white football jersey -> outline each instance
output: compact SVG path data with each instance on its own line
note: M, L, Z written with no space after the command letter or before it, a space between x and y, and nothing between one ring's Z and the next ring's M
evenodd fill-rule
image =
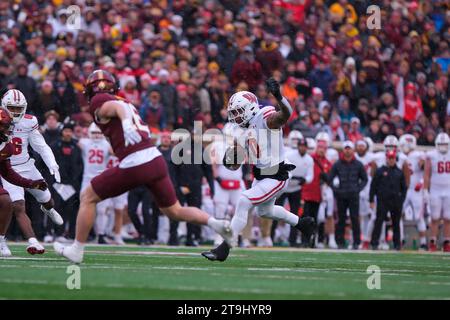
M284 145L283 138L282 129L274 130L268 128L266 122L268 117L276 112L274 107L268 106L260 109L254 117L250 120L248 128L245 132L244 136L238 137L238 141L242 146L246 145L249 156L249 162L257 167L257 168L262 169L273 167L284 161L285 161Z
M371 152L366 152L364 156L360 156L355 151L355 158L362 163L366 171L368 179L368 182L363 190L365 196L367 196L370 189L371 179L372 179L371 172L371 166L370 164L376 160L375 158L375 154Z
M211 156L216 159L217 171L218 176L222 179L229 180L241 180L243 175L241 166L238 170L229 170L222 164L226 149L228 147L226 143L221 141L215 141L211 146Z
M430 182L431 188L450 188L450 152L443 154L436 150L432 150L426 154L427 159L431 160L431 180Z
M82 138L79 142L82 148L82 156L84 165L83 180L90 180L103 172L107 168L108 162L110 155L111 146L106 139L96 139Z
M16 124L15 124L11 138L11 143L14 145L13 154L10 159L13 166L26 163L30 158L28 150L29 145L40 155L47 166L48 167L56 166L56 161L52 151L39 131L39 126L37 118L32 115L27 114Z
M418 183L423 183L423 172L424 174L423 168L420 167L420 162L425 159L425 153L421 151L415 150L414 150L407 155L408 163L408 167L410 171L410 183L409 187L410 189L414 189Z
M378 168L379 168L385 165L387 165L386 160L386 156L384 151L380 152L378 152L375 154L376 160L375 159L377 167ZM404 153L400 152L398 154L397 167L402 170L403 170L403 166L406 161L407 163L407 157Z
M288 161L297 167L291 172L294 179L290 179L286 192L290 192L288 193L299 191L301 187L298 180L294 177L301 177L305 179L307 183L311 183L314 177L314 161L312 157L307 153L303 156L301 156L298 150L293 149L289 149L286 153L286 157Z

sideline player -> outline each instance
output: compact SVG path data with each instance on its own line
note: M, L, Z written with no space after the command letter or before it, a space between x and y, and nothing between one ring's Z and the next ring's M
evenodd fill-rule
M427 228L424 216L423 189L423 178L425 159L425 153L416 149L417 144L415 136L410 134L404 134L399 138L400 150L407 156L410 173L410 181L403 209L404 212L410 208L412 212L412 220L416 222L420 240L420 249L426 250L427 248L426 232Z
M12 156L10 159L13 169L22 176L31 179L43 179L41 174L34 165L35 160L29 156L28 145L40 155L50 172L55 177L55 181L59 184L60 180L59 168L52 151L39 131L39 125L35 116L26 114L27 106L27 102L25 97L22 92L16 89L10 89L3 96L1 102L2 107L8 110L13 118L14 128L11 137L11 142L14 147ZM25 238L27 239L29 244L26 249L29 254L43 254L46 250L38 241L34 232L31 221L26 212L24 188L10 183L2 178L3 187L9 192L11 198L13 209L13 213ZM44 191L35 189L26 189L40 204L41 209L56 225L63 225L63 219L54 208L54 202L48 189Z
M103 172L107 167L109 156L112 152L111 146L105 138L101 131L95 123L92 123L88 129L88 137L80 139L78 144L82 152L82 155L84 167L81 189L81 193L88 187L92 179ZM107 215L108 207L110 204L110 199L106 199L106 200L99 202L96 207L97 216L96 223L96 232L98 236L98 243L102 244L106 244L107 242L105 238L105 231L108 218Z
M11 165L10 158L13 155L15 147L10 141L11 134L13 129L13 119L8 110L0 108L0 176L10 183L30 190L39 190L43 191L47 190L47 185L44 179L33 180L24 178L13 170ZM9 226L12 216L13 205L10 197L7 191L0 185L0 257L10 257L12 254L6 243L5 235Z
M253 172L255 178L250 189L243 192L240 197L233 217L231 222L232 238L224 241L216 248L201 254L210 260L225 261L231 248L237 245L237 238L247 224L249 211L256 207L256 213L261 217L277 220L281 220L297 228L309 238L314 228L314 221L311 217L301 218L282 207L275 204L276 198L286 190L291 175L295 165L285 163L285 159L282 128L293 112L288 100L281 95L279 83L271 77L266 83L269 92L276 98L280 110L276 111L274 107L270 106L259 108L257 97L253 93L246 91L240 91L230 97L228 105L228 118L230 122L237 123L241 128L246 129L244 133L238 141L238 147L228 149L225 155L225 163L236 165L234 159L243 144L249 152L250 163L254 163Z
M361 249L369 249L374 220L375 220L375 214L370 207L369 195L370 189L371 180L374 175L376 170L376 166L374 158L374 154L371 151L370 143L364 139L356 141L356 159L360 161L363 164L367 174L368 182L364 189L361 192L359 196L360 202L360 222L361 226L362 242Z
M76 263L82 263L84 252L84 246L95 220L95 206L102 200L119 195L143 184L151 191L160 210L171 219L184 221L202 225L208 225L225 238L230 237L229 222L215 219L199 209L194 207L182 207L176 197L175 191L169 176L166 163L160 152L152 143L149 129L141 119L136 109L132 104L117 96L118 87L114 78L109 72L102 70L96 70L87 77L85 92L88 99L90 112L102 132L109 140L115 154L120 159L120 164L103 172L92 180L90 184L81 195L81 203L77 218L76 238L73 244L69 246L64 246L58 242L54 242L54 248L57 253Z
M437 240L439 229L439 224L441 217L444 222L444 242L442 247L444 252L450 252L450 139L447 133L439 133L435 139L435 143L436 149L427 153L425 162L424 185L425 192L424 195L425 204L429 204L431 211L431 237L429 243L429 251L437 251Z

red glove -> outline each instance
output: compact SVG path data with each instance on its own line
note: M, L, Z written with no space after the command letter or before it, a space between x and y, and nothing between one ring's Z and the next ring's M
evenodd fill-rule
M423 185L423 183L419 182L415 185L414 191L415 190L417 192L418 192L422 189Z

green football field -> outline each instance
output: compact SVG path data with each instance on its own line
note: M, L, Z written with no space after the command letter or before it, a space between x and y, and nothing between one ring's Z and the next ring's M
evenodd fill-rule
M69 290L66 285L67 279L72 275L67 273L70 263L53 253L51 246L47 245L48 252L42 256L31 256L26 253L24 244L10 244L14 257L0 260L0 299L450 299L450 255L441 253L327 251L291 249L234 249L228 261L212 263L199 255L206 248L116 246L88 246L85 261L80 267L80 289ZM373 264L380 268L380 289L368 290L367 285L367 268Z

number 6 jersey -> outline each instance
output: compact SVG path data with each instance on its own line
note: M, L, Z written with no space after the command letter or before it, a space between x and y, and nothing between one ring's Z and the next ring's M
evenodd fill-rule
M42 158L46 165L50 168L56 165L56 161L52 151L39 131L39 125L36 117L28 114L26 114L14 127L13 134L11 138L11 143L13 146L13 154L10 159L12 166L21 165L26 163L31 159L28 150L29 143L34 151L35 150Z

